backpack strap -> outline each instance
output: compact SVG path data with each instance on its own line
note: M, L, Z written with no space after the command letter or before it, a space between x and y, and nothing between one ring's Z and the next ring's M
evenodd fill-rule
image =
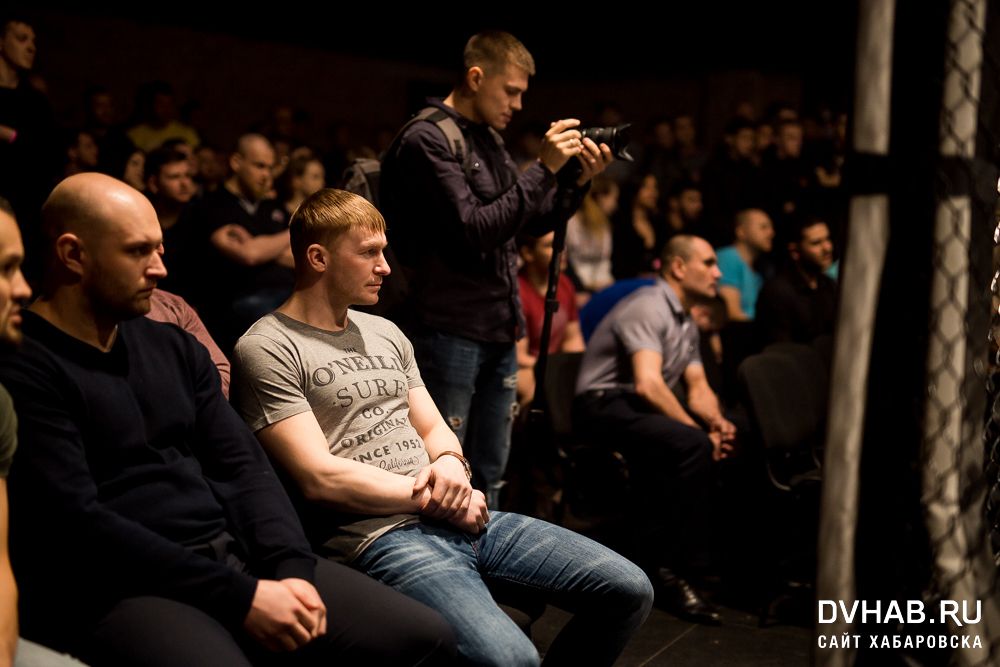
M435 124L445 137L450 150L462 165L463 171L467 177L471 177L472 167L471 155L467 149L464 136L454 119L442 110L436 107L426 107L421 110L406 123L397 134L397 138L402 136L405 131L414 123L420 121L427 121ZM504 145L497 132L491 128L490 129L500 146Z
M378 197L380 174L380 161L370 158L356 158L345 170L341 179L341 187L345 190L364 197L378 208L379 205Z

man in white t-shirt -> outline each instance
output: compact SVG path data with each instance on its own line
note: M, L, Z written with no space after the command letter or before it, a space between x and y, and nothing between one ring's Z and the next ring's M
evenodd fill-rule
M345 562L438 610L455 627L460 656L474 664L537 664L539 657L532 643L495 604L487 586L493 582L519 586L541 595L575 614L550 648L546 658L569 664L612 664L650 610L653 589L641 570L618 554L584 537L536 519L503 512L489 512L483 491L471 488L469 468L455 433L448 427L423 384L409 341L392 322L348 308L377 302L380 285L390 271L382 253L386 245L384 219L365 199L327 188L304 200L289 225L296 268L296 286L291 298L275 312L261 319L241 338L236 348L233 401L262 444L285 473L313 546L329 558Z

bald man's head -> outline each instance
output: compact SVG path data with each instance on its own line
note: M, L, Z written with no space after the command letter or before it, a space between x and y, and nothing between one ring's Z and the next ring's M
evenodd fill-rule
M702 238L691 235L676 235L667 243L663 255L663 265L660 273L673 287L687 309L696 302L714 298L717 294L718 281L721 276L714 250L710 244Z
M269 140L263 135L256 133L249 133L241 135L237 141L236 148L236 152L244 156L248 155L255 150L269 149L273 149Z
M269 141L260 134L247 134L240 137L237 143L237 148L230 160L230 166L233 172L233 181L242 196L255 202L265 198L269 195L273 185L273 170L275 162L275 153Z
M662 267L668 267L676 257L686 262L691 258L693 243L697 237L687 234L679 234L670 238L664 248L661 259Z
M121 181L99 173L88 172L72 176L59 183L51 193L42 208L42 224L47 238L51 244L62 234L69 232L84 238L99 238L105 236L109 225L120 219L124 208L137 212L150 213L155 217L155 212L145 196Z
M123 182L98 173L86 173L68 177L53 190L42 209L43 224L49 244L50 269L46 277L45 294L50 296L61 290L72 290L75 297L87 300L95 312L120 319L145 314L149 309L149 298L157 280L167 275L162 260L162 233L153 207L143 195Z

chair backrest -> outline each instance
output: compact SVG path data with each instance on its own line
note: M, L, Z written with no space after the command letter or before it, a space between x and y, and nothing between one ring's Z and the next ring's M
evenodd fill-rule
M629 499L629 472L627 463L621 454L604 446L596 446L587 435L574 429L572 414L575 387L583 353L556 353L549 358L545 391L548 408L548 422L551 429L551 441L556 445L562 477L562 507L570 506L575 517L599 518L613 516L623 510Z
M572 406L576 381L582 359L584 353L557 353L549 356L546 375L545 396L549 412L549 416L552 432L557 438L567 438L573 433L572 414Z
M778 343L768 347L760 353L747 358L739 367L738 375L747 403L766 450L807 450L817 445L822 437L825 424L829 389L827 369L819 352L813 346L795 343Z

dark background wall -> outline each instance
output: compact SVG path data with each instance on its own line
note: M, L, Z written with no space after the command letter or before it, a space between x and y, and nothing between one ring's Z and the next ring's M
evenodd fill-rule
M642 124L659 115L686 112L695 114L707 143L716 141L738 102L749 101L760 114L773 100L789 101L807 112L823 105L845 109L852 70L854 19L852 3L795 5L778 3L749 8L722 3L664 4L653 17L632 3L585 15L577 11L539 13L534 9L510 7L500 16L444 6L433 11L415 6L410 15L392 16L389 8L353 9L273 6L269 13L241 5L212 9L181 1L160 12L152 8L109 9L35 4L25 13L35 21L40 45L35 71L45 79L58 117L68 125L81 120L83 89L98 82L111 90L123 115L129 113L137 85L159 78L174 84L179 103L197 102L192 121L210 140L225 145L280 103L308 111L313 142L323 146L332 123L344 122L366 140L380 127L397 127L421 95L447 93L466 37L483 27L499 27L517 34L534 54L539 68L525 102L525 110L513 125L574 115L590 123L599 102L614 102L629 119Z

